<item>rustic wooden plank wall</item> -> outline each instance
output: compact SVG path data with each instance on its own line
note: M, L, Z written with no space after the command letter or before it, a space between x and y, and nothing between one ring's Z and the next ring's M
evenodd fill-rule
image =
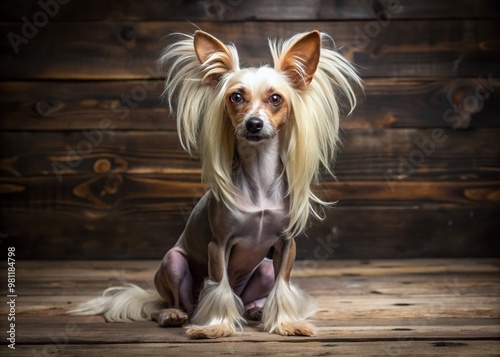
M228 42L236 43L246 64L269 62L266 37L280 37L315 28L330 33L346 56L357 63L366 85L366 96L351 118L342 122L344 143L336 168L338 182L329 181L323 186L326 197L340 201L323 222L316 224L299 241L299 257L312 259L498 256L500 252L500 47L500 4L497 0L467 1L396 0L316 1L245 1L233 0L179 1L17 0L0 4L0 147L1 243L18 245L19 257L52 259L115 258L158 258L174 243L203 188L199 182L199 163L181 151L167 108L160 100L162 72L154 67L161 50L171 39L170 32L193 32L192 23Z

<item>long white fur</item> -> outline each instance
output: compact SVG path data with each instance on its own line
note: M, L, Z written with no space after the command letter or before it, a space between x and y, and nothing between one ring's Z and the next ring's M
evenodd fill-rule
M283 335L287 335L283 329L286 323L303 321L315 314L317 309L311 297L293 284L288 284L279 276L274 287L268 296L263 310L262 321L262 326L264 330L272 333L274 332Z
M246 322L242 315L244 306L242 300L232 290L228 280L227 275L225 275L222 280L218 283L208 280L205 281L204 287L200 296L199 301L191 321L194 325L209 326L223 325L233 333Z
M285 232L290 237L296 236L306 228L309 217L322 218L315 206L325 206L330 204L322 200L314 194L314 186L318 181L320 170L322 166L332 174L330 167L335 155L339 140L339 121L341 110L344 106L348 115L356 106L355 86L361 87L361 80L350 62L345 59L337 52L326 47L330 37L322 32L323 45L321 49L319 64L311 83L305 90L297 90L293 88L285 73L281 72L279 65L286 54L304 34L299 34L284 42L270 41L270 46L276 70L290 85L280 89L288 99L291 106L290 116L283 132L280 154L284 166L290 201L289 224ZM216 196L232 211L244 210L234 199L236 190L232 182L231 171L235 145L234 132L224 108L224 98L229 78L240 70L236 48L228 44L226 53L213 54L203 65L197 58L191 36L186 36L187 39L176 43L166 49L159 63L168 64L168 69L164 94L176 114L178 125L178 132L185 149L192 154L198 152L202 162L202 180L210 186ZM215 89L203 81L213 73L220 74L220 81ZM304 67L300 59L296 59L296 67L300 69ZM345 103L339 102L342 97L347 99Z
M111 287L105 290L101 296L81 304L76 308L68 312L68 314L83 315L103 315L106 321L111 322L125 322L147 320L151 320L154 315L158 314L161 310L166 308L165 300L161 298L156 290L145 290L134 284L128 284L121 287Z
M314 205L325 206L330 204L322 200L313 193L313 185L318 182L321 165L333 176L331 165L336 153L339 140L340 117L342 104L338 100L344 96L347 100L346 106L350 115L356 104L356 97L353 86L361 87L362 83L352 64L334 50L324 47L328 42L333 43L332 38L322 32L321 36L323 44L320 54L319 64L312 81L304 91L297 91L289 87L287 92L292 107L293 117L286 126L285 143L282 154L282 159L284 163L289 187L290 201L290 222L286 233L293 237L304 230L310 215L318 219L322 219L320 213L315 209ZM298 34L284 42L270 41L271 52L276 70L284 56L304 34ZM298 68L303 67L299 58L296 64Z
M278 66L293 46L305 34L299 34L284 42L270 41L271 52L277 72L288 85L280 89L291 105L287 122L281 135L280 157L283 163L290 202L289 224L284 233L291 239L305 229L310 216L322 218L313 205L328 205L313 193L322 166L330 173L330 165L335 155L339 139L339 120L341 108L346 107L348 114L354 109L356 102L353 86L361 86L361 81L352 65L335 51L323 46L321 50L319 64L312 81L304 90L296 90ZM168 100L171 110L176 112L179 136L184 149L192 154L198 153L202 161L202 178L211 188L215 196L231 210L246 209L238 206L232 179L232 164L235 146L234 132L224 108L224 98L229 78L240 70L238 55L233 45L226 46L227 52L213 54L202 65L196 55L192 36L184 35L185 39L175 43L165 50L159 62L168 66L164 95ZM165 307L165 303L156 291L146 290L130 284L124 287L115 287L107 289L102 296L81 305L69 313L84 315L103 314L107 321L148 320ZM220 283L207 282L192 322L204 326L223 325L233 332L245 322L242 316L243 305L240 298L232 291L226 276ZM267 300L263 312L263 326L266 331L283 333L283 323L303 320L314 313L314 306L306 294L279 277ZM216 89L205 82L214 75L219 76ZM304 69L304 65L298 57L295 65L299 70ZM331 39L327 34L321 34L324 46ZM346 98L345 104L339 101L340 96Z

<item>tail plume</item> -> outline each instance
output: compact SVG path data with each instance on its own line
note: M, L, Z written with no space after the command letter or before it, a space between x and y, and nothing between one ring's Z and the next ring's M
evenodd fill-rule
M134 284L128 284L121 287L111 287L105 290L101 296L81 304L75 309L67 312L68 314L81 315L103 315L107 322L125 322L150 320L162 310L167 307L165 300L158 294L156 290L145 290Z

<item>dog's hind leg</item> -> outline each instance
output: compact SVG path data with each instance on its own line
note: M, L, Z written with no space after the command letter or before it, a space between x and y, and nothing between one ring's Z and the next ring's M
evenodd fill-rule
M174 247L167 252L163 259L154 279L156 288L159 293L169 304L170 308L160 311L157 316L152 317L158 322L160 326L181 326L189 320L188 314L192 312L194 303L193 294L193 281L187 261L181 250Z
M262 316L262 311L267 297L273 288L275 281L275 274L272 260L265 258L258 266L253 273L250 279L241 294L241 298L245 306L244 309L244 315L247 319L257 321L261 320Z

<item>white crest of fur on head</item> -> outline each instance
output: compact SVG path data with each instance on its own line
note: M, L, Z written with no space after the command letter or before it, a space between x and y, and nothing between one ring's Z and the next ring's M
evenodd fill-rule
M289 116L281 135L281 159L284 165L290 203L289 224L284 233L289 237L296 236L306 228L309 217L323 218L314 206L325 206L329 204L313 194L313 186L318 182L321 165L332 174L330 167L335 155L339 139L339 122L342 108L346 106L349 115L357 104L353 86L361 86L361 80L350 62L337 52L325 46L331 39L328 35L315 31L294 36L283 42L269 41L276 72L281 74L289 86L280 89L289 100ZM234 46L223 44L212 36L198 30L194 37L185 35L187 39L176 43L166 49L159 62L168 65L164 95L168 99L171 111L175 107L179 137L184 148L190 153L198 152L202 162L202 180L210 186L215 195L231 210L237 207L231 173L235 147L234 130L224 108L224 98L229 77L240 70L238 55ZM311 46L320 49L310 54ZM195 41L202 45L197 46L199 53L195 50ZM301 45L307 37L306 45Z
M321 45L318 66L312 78L307 78L304 61L300 58L295 56L295 69L299 76L303 77L305 82L311 82L303 88L289 90L287 94L290 98L291 114L285 129L284 137L285 141L281 154L287 176L290 199L290 222L286 232L290 236L295 236L305 229L310 215L322 220L321 215L314 206L325 206L329 204L315 195L313 191L313 185L318 183L320 170L322 165L332 176L331 165L336 153L339 141L339 131L341 111L345 105L349 115L356 105L356 96L353 86L362 88L362 82L352 64L337 52ZM334 41L326 34L314 31L309 33L297 34L285 42L270 41L270 47L276 70L282 72L286 75L287 69L282 67L283 59L304 36L318 36L320 42L324 45ZM344 97L347 102L340 102Z

